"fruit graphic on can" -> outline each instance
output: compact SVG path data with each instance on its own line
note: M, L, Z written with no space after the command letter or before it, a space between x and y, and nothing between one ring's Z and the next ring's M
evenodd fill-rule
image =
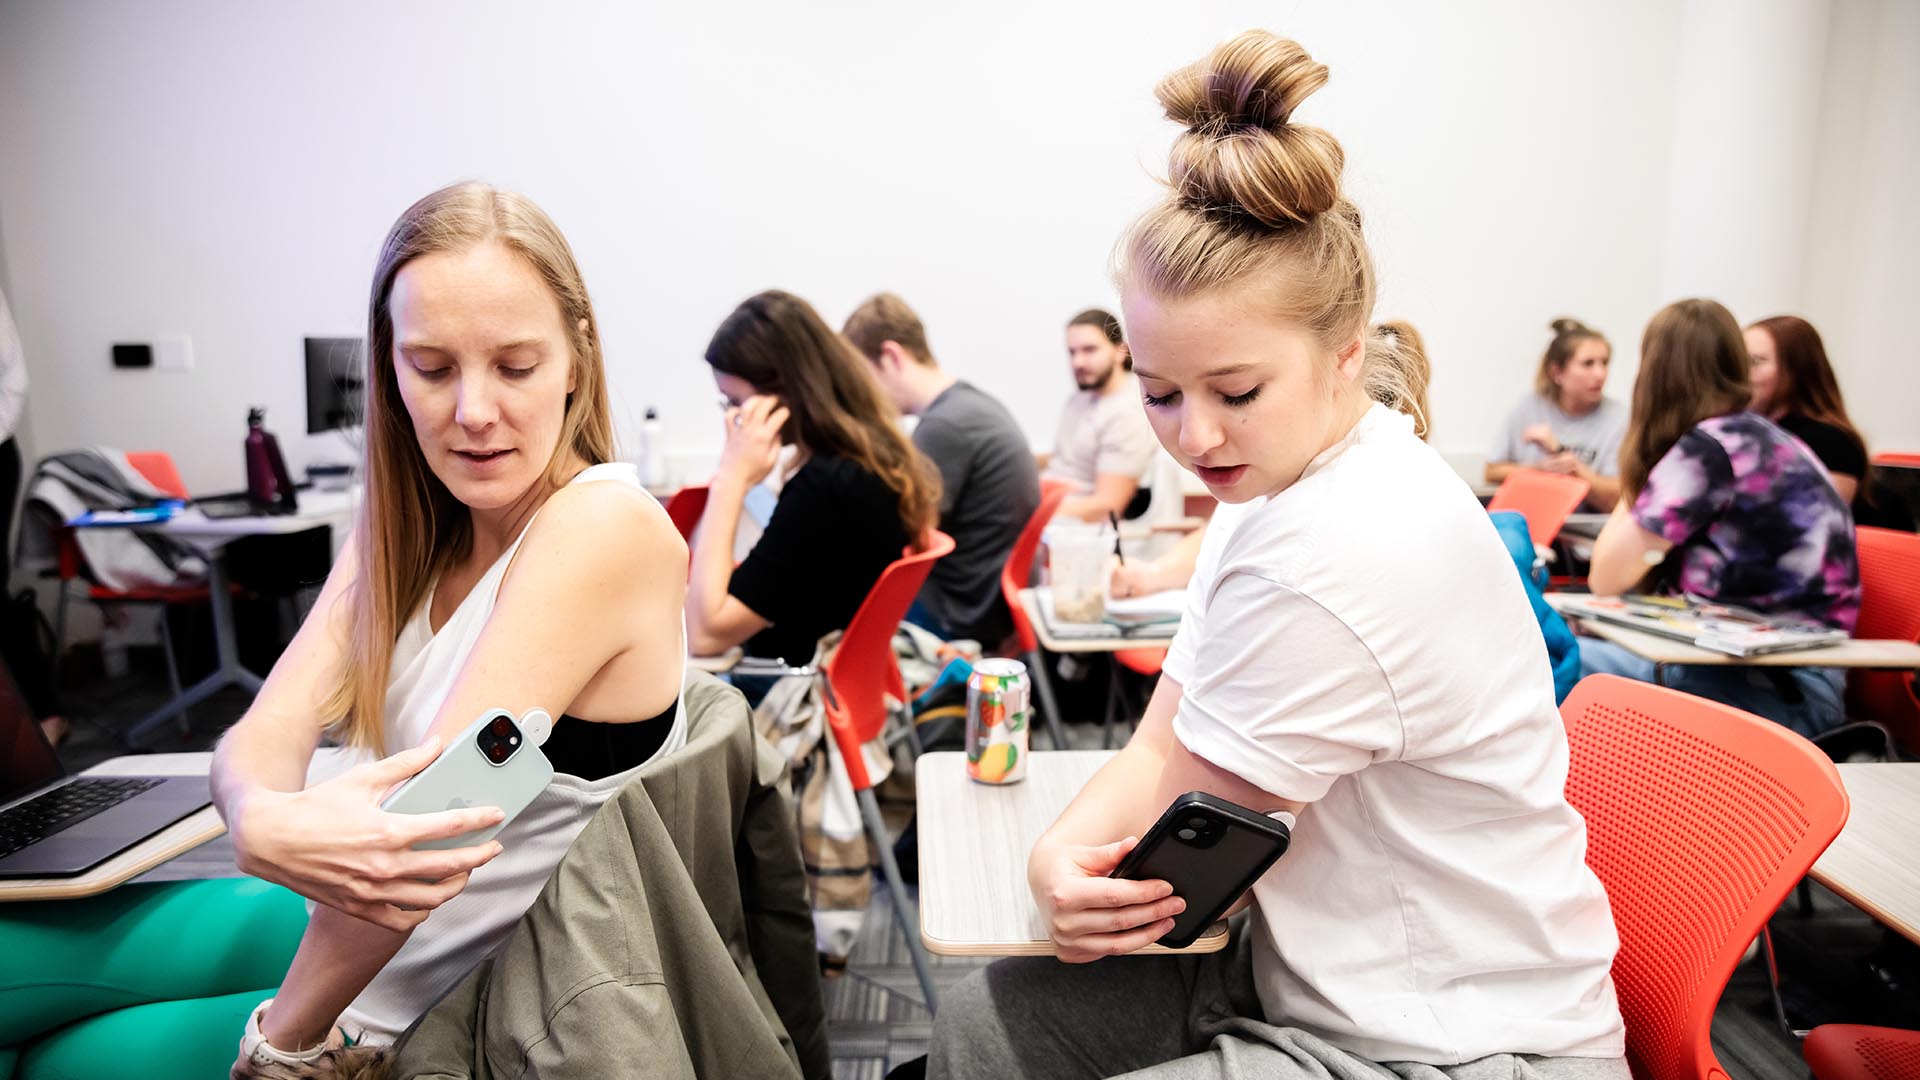
M1030 686L1025 666L1017 660L991 659L977 663L968 681L966 743L969 776L979 782L997 784L1017 782L1025 778L1028 743Z

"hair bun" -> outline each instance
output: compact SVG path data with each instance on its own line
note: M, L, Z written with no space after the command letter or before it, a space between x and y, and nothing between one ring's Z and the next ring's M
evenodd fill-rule
M1584 323L1577 319L1569 317L1560 317L1550 322L1550 328L1556 336L1571 335L1589 335L1593 333Z
M1261 30L1248 30L1215 48L1207 57L1166 77L1155 90L1168 118L1187 126L1172 149L1169 181L1177 196L1203 209L1241 211L1271 228L1284 228L1333 209L1340 199L1339 179L1345 159L1338 141L1323 129L1290 123L1291 114L1305 98L1328 82L1328 67L1315 61L1298 43Z

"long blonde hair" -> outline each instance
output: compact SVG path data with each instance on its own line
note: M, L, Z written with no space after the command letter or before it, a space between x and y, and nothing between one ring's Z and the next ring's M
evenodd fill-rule
M394 371L394 332L388 303L398 273L413 260L427 254L464 251L486 242L499 243L524 258L555 294L569 340L575 388L566 401L560 435L540 482L549 492L567 482L565 471L576 458L593 465L614 459L614 447L601 344L589 296L570 247L549 216L524 196L476 182L448 186L413 203L392 226L376 262L369 305L365 410L365 501L356 529L358 575L343 599L349 624L348 645L337 683L320 708L322 717L347 745L382 751L386 692L394 647L403 621L416 610L436 576L472 549L471 514L433 473L420 449Z
M1335 137L1321 129L1290 122L1294 108L1328 81L1328 67L1313 60L1300 44L1261 30L1249 30L1216 47L1207 57L1166 77L1155 90L1168 118L1186 127L1172 148L1167 198L1135 223L1117 248L1115 278L1123 292L1136 287L1173 300L1224 288L1257 288L1272 315L1304 327L1329 353L1364 334L1377 296L1373 263L1363 235L1360 211L1340 190L1344 153ZM1360 387L1372 398L1409 414L1421 411L1409 379L1407 350L1392 348L1382 335L1366 335Z

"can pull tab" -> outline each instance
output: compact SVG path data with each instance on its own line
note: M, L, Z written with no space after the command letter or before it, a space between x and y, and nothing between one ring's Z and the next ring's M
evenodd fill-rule
M528 743L536 747L544 745L551 733L553 725L552 717L543 709L535 707L523 714L516 723Z

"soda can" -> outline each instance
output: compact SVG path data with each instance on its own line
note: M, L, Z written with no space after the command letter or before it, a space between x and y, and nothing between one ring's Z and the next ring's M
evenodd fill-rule
M968 776L977 782L1005 785L1023 780L1026 776L1030 721L1030 682L1025 666L1018 660L994 658L977 662L968 680L966 742Z

